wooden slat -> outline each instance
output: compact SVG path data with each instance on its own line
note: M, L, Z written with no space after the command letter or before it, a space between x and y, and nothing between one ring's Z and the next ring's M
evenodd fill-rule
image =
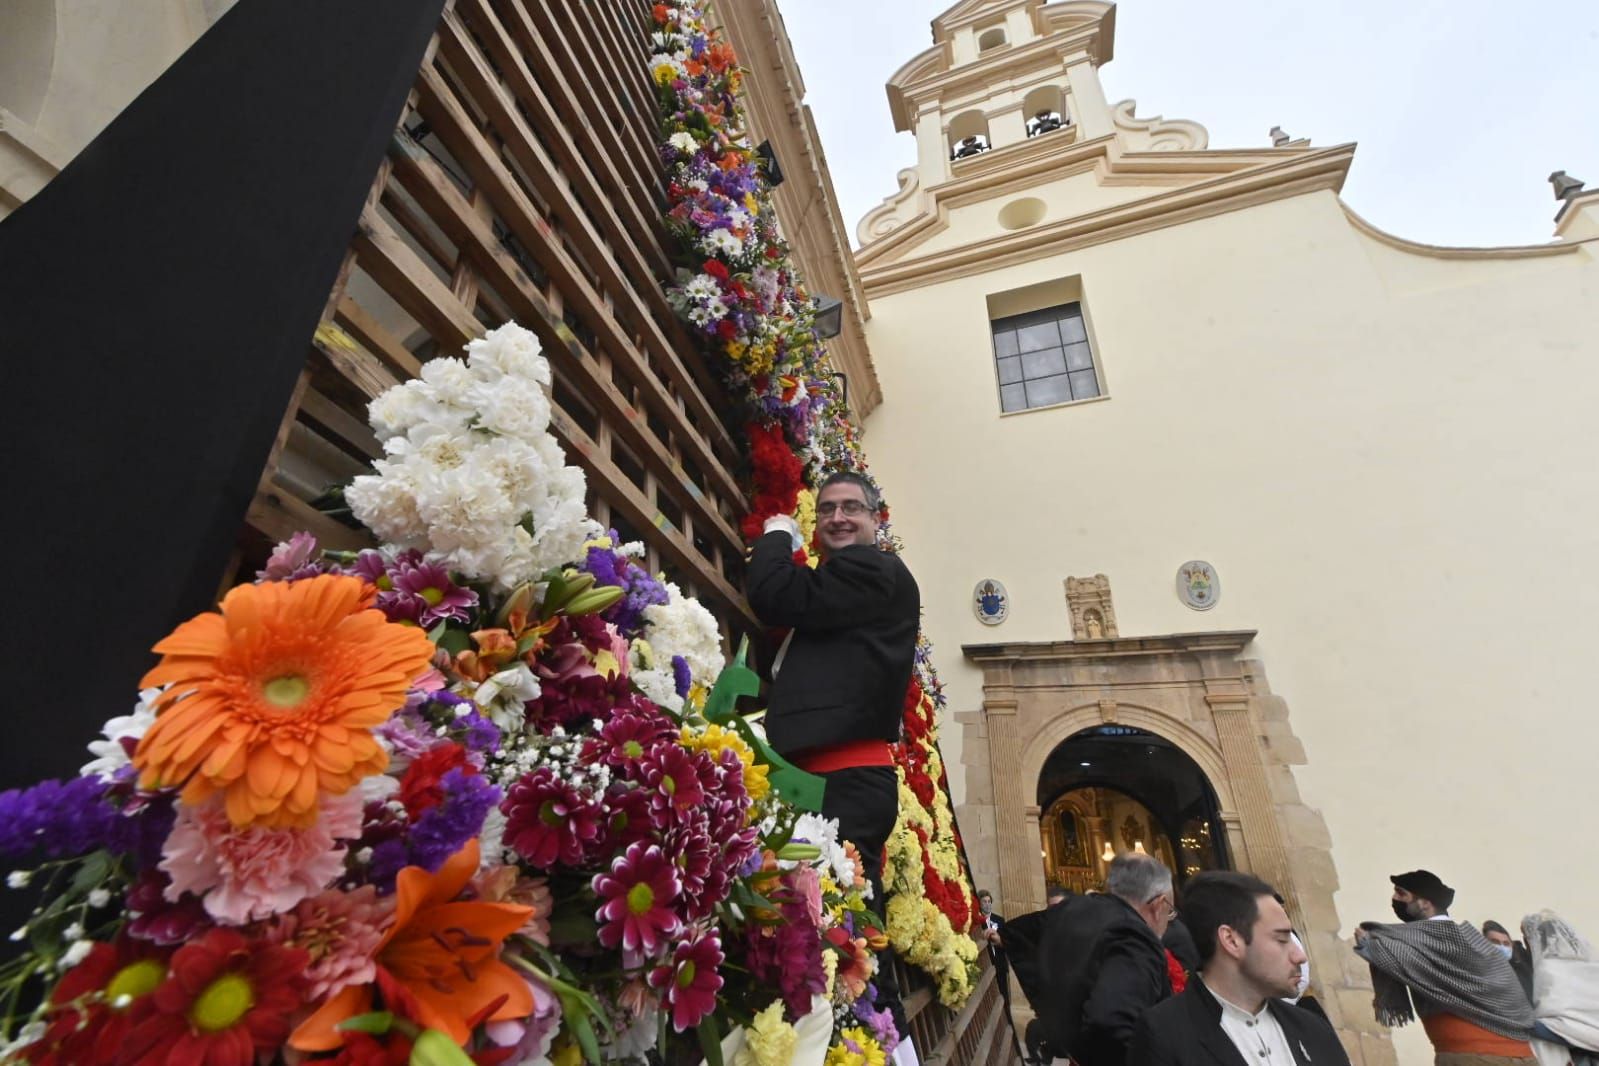
M647 367L630 347L622 352L636 381L657 395L664 410L670 410L671 400L651 368L664 372L711 438L730 460L738 451L718 415L665 336L658 317L647 308L560 175L559 168L515 106L455 13L446 13L440 29L441 52L478 105L485 109L508 149L561 219L564 230L586 263L601 275L600 286L618 301L626 304L633 324L639 328L652 357ZM483 164L488 147L436 71L423 71L423 116L429 115L429 102L448 111L432 128L470 172L467 154ZM612 317L612 312L586 282L573 286L591 305L584 314L593 326L599 317Z
M490 223L468 203L440 166L406 135L397 133L392 153L395 175L481 272L495 290L519 305L516 309L530 316L525 323L546 338L563 333L560 318L513 257L495 240ZM595 407L601 418L661 476L666 477L677 491L673 495L689 498L690 503L721 536L725 544L741 546L740 535L721 515L714 504L687 476L681 465L649 430L643 414L630 405L592 359L585 358L567 331L561 343L550 345L549 355L559 361L561 371ZM718 466L719 486L733 500L741 499L739 487L727 471Z
M459 302L449 288L375 211L368 209L360 217L354 242L360 266L448 351L455 351L483 332L483 327Z
M583 198L588 215L597 223L632 284L632 291L643 294L647 318L642 320L623 312L636 326L645 321L659 326L672 353L699 351L698 342L691 340L665 296L664 279L671 277L671 268L660 243L660 209L651 203L647 217L635 196L614 194L627 186L615 168L614 131L604 140L574 92L571 78L549 76L555 69L556 56L524 16L526 11L518 4L507 4L510 33L484 0L464 0L458 8L490 52L511 93L540 131L573 190L590 189L594 194ZM700 358L677 360L718 411L731 410L725 392ZM548 95L533 71L545 70ZM625 219L618 212L618 205L629 209ZM597 195L602 187L614 195Z
M398 375L399 379L420 376L421 362L382 326L372 315L347 295L338 304L335 320L370 352L389 366L391 376Z
M400 383L401 379L360 346L336 324L325 322L318 330L313 342L314 351L330 367L348 381L362 394L371 398ZM344 304L354 304L346 298L341 304L341 317Z
M302 418L322 428L325 436L355 457L368 461L383 456L382 446L366 422L347 411L315 388L311 388L303 395L300 411Z
M351 551L375 546L372 538L334 521L278 485L267 485L259 489L247 512L247 522L274 542L285 541L297 531L305 530L313 534L322 548Z

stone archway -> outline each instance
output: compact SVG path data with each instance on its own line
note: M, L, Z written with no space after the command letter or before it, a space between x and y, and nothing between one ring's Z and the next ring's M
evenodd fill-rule
M979 882L997 885L1001 913L1019 914L1044 907L1045 876L1038 860L1041 812L1036 787L1051 752L1078 732L1106 724L1127 725L1164 739L1190 757L1214 790L1230 863L1267 880L1283 894L1312 961L1312 983L1356 1062L1392 1062L1392 1048L1371 1016L1368 978L1341 939L1332 897L1338 886L1328 832L1320 814L1301 803L1291 766L1305 762L1303 749L1289 725L1287 703L1269 691L1260 662L1241 658L1256 634L1240 631L1154 637L964 646L966 657L984 671L982 711L956 714L965 729L968 801L957 814L966 832L968 850Z

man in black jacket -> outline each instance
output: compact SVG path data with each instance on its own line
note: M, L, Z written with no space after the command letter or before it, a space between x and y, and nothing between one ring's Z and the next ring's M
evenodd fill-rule
M1140 853L1123 853L1109 864L1105 893L1075 896L1048 911L1041 957L1044 975L1046 1041L1057 1056L1069 1055L1081 1066L1123 1066L1137 1021L1146 1010L1172 994L1162 937L1175 911L1171 873L1157 859Z
M1246 874L1217 871L1198 874L1185 885L1182 913L1202 960L1202 970L1182 994L1149 1010L1139 1022L1126 1066L1349 1066L1349 1059L1331 1026L1320 1016L1279 999L1296 994L1304 954L1293 936L1289 918L1268 884Z
M874 485L860 474L840 471L825 479L817 498L817 530L823 561L814 569L794 563L798 527L787 515L770 518L747 563L746 590L750 606L765 625L791 629L771 668L774 679L764 723L771 746L793 764L827 779L822 815L839 820L841 838L854 842L872 881L878 908L882 906L881 870L884 844L898 818L898 785L891 745L899 740L904 699L911 676L920 611L918 586L900 558L876 547L881 503Z

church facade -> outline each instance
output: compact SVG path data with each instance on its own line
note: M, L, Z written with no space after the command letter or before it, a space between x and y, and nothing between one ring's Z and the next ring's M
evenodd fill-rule
M1279 885L1309 946L1316 989L1358 1063L1391 1062L1395 1047L1371 1018L1369 976L1348 945L1355 924L1388 915L1389 874L1425 866L1459 889L1460 917L1513 923L1546 906L1593 931L1599 918L1578 877L1594 822L1585 802L1584 749L1558 739L1589 734L1586 633L1599 599L1583 576L1594 558L1597 489L1590 410L1599 386L1599 195L1561 182L1555 240L1538 246L1463 250L1416 244L1368 225L1338 197L1356 150L1275 135L1269 147L1214 149L1198 122L1149 117L1104 97L1098 70L1113 57L1115 6L1094 1L968 0L933 20L933 46L906 61L887 86L895 126L916 136L917 164L899 173L899 190L859 222L857 261L870 312L866 333L886 401L866 423L871 452L915 571L961 739L944 741L974 872L1007 915L1042 907L1046 885L1092 886L1116 850L1149 850L1186 874L1214 865L1248 869ZM1404 1060L1425 1050L1408 1032L1395 1039Z

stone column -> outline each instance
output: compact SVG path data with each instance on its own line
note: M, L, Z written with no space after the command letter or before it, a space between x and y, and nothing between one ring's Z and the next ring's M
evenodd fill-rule
M1038 848L1037 809L1028 783L1021 780L1017 773L1001 771L995 774L994 793L1000 880L999 895L1006 900L1032 899L1034 893L1034 880L1041 880L1040 865L1034 860ZM984 708L988 721L988 735L991 767L1012 768L1022 765L1022 738L1015 690L1008 685L986 687ZM1041 883L1036 894L1043 895Z
M1028 895L1025 902L1025 911L1021 908L1013 908L1015 913L1023 913L1042 909L1045 904L1046 881L1044 863L1042 858L1032 865L1033 876L1028 879ZM1030 805L1025 808L1026 824L1033 847L1027 854L1042 850L1041 809L1035 805Z
M1246 859L1248 870L1275 886L1289 885L1285 852L1256 737L1257 733L1250 714L1248 696L1241 685L1214 685L1207 679L1205 703L1210 707L1234 797L1247 855Z
M926 190L947 180L950 175L950 151L943 125L943 117L935 100L923 104L916 117L915 132L921 189Z
M1111 134L1114 130L1110 109L1104 96L1097 69L1088 53L1082 52L1068 57L1066 71L1070 92L1067 108L1070 117L1079 129L1079 136L1086 140Z

